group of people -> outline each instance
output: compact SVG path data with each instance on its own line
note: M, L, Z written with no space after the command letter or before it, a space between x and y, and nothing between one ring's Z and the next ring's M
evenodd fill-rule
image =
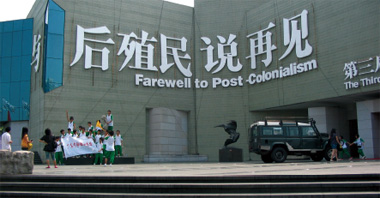
M46 153L46 159L47 167L45 168L50 168L49 157L50 156L54 163L56 169L58 164L62 165L63 163L64 150L63 149L61 139L69 135L75 138L88 139L92 139L96 145L96 154L84 155L82 157L86 158L87 156L91 158L94 156L94 165L98 164L98 161L101 165L104 157L105 159L104 167L105 165L106 167L108 162L111 167L114 160L115 156L118 157L122 156L122 147L123 139L120 133L120 130L117 130L115 136L113 129L113 117L109 109L105 118L105 123L109 126L105 130L99 119L96 123L95 130L91 122L88 122L88 129L86 130L84 126L79 126L77 131L76 129L76 125L74 122L74 116L68 117L68 111L66 111L66 115L68 123L67 133L63 128L60 132L60 136L53 136L50 129L45 129L45 135L39 141L45 144L44 150Z
M358 153L361 159L366 159L366 157L364 154L363 149L365 141L357 134L356 136L355 134L355 141L351 143L345 140L343 136L338 136L336 132L336 128L331 130L330 139L330 143L332 150L330 161L334 161L334 159L338 160L342 160L345 154L346 155L348 156L351 161L352 157L349 151L349 147L355 144L356 144L358 149ZM338 156L338 150L340 150L339 155L339 159Z

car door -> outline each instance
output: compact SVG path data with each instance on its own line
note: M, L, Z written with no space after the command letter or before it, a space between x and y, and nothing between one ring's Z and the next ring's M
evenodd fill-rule
M301 138L299 128L298 126L287 126L286 129L286 140L289 145L293 148L296 149L300 149L302 147L301 142Z
M302 145L303 149L317 149L321 147L319 138L318 138L317 134L312 126L302 126L300 127L301 131L302 141Z

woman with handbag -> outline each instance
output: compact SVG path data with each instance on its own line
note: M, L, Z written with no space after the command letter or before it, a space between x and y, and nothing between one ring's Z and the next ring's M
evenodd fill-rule
M21 146L22 150L30 150L32 148L32 144L33 140L29 140L28 133L28 128L24 127L22 129L22 137Z

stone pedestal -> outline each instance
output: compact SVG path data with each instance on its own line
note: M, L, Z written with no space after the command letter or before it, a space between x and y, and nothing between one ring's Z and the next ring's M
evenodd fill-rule
M34 165L34 153L29 151L19 151L11 152L7 150L0 150L0 175L11 174L9 175L16 174L32 174Z
M229 147L225 148L219 149L219 162L243 162L243 150L239 148L230 148Z

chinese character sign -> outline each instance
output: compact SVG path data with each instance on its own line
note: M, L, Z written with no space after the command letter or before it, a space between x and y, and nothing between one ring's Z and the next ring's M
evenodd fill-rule
M140 39L135 33L127 34L118 34L119 36L123 36L123 40L121 44L120 48L117 54L119 57L123 52L126 57L119 71L123 70L125 66L129 63L133 56L135 56L135 66L130 65L129 67L134 69L138 69L154 71L158 71L157 67L153 65L154 46L151 44L157 42L156 38L152 37L153 38L148 39L148 32L142 31Z
M72 66L77 63L82 56L84 51L84 41L99 43L110 44L114 44L114 41L110 38L106 40L98 40L87 38L85 38L85 33L92 34L110 34L110 33L109 29L105 26L93 28L88 28L86 29L78 25L77 26L77 33L76 48L76 52L74 58L74 59L70 65L71 66ZM105 47L102 49L94 49L86 45L85 48L85 69L89 69L93 67L97 67L102 69L103 71L108 69L108 56L110 51ZM95 50L95 52L99 52L102 54L102 58L101 65L93 65L92 62L92 55Z
M219 42L217 45L218 53L217 51L218 56L218 60L216 61L212 61L214 60L213 53L214 47L209 44L211 44L211 40L207 37L203 37L201 38L203 42L207 45L209 45L205 48L201 48L201 51L206 51L207 53L207 63L205 66L206 71L210 72L215 66L219 63L218 67L212 72L214 74L222 70L225 66L227 63L227 68L232 72L237 72L241 70L242 69L242 65L237 57L238 53L237 52L237 45L238 45L234 40L236 37L236 35L230 34L228 40L221 36L217 36ZM234 64L234 59L237 59L236 64Z
M346 90L359 88L360 87L367 87L365 86L380 84L380 77L376 75L380 69L380 56L374 56L376 57L372 57L362 60L351 61L344 64L343 73L344 71L345 77L345 82L344 83Z
M33 61L31 62L31 66L34 66L35 72L38 72L39 68L40 60L40 54L41 46L40 42L41 40L41 36L39 33L38 35L34 35L33 42L33 48L32 55Z
M65 155L66 158L79 155L88 154L97 153L97 149L95 144L93 140L90 138L88 139L76 138L69 135L68 135L63 138L61 138L62 145L64 149Z

